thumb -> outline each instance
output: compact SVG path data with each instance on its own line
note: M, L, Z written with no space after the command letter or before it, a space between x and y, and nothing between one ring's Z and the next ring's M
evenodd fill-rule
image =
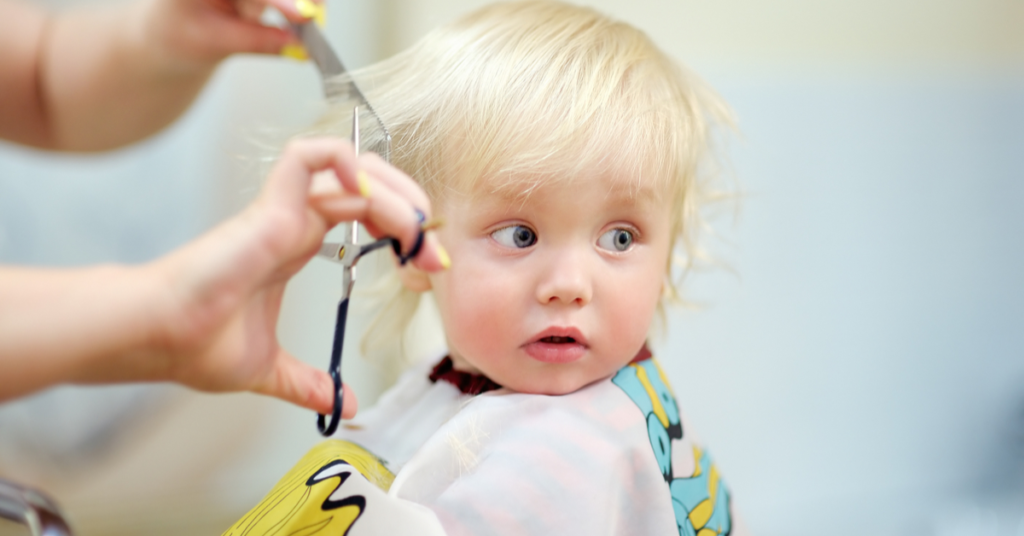
M279 350L274 369L263 383L252 390L258 393L275 397L326 415L332 413L334 401L334 387L332 379L326 372L317 369L297 359L284 350ZM348 385L343 385L343 405L342 418L349 419L355 416L358 408L358 400Z
M279 54L284 46L296 40L288 31L278 28L265 26L257 22L240 20L227 20L220 29L220 39L225 53L248 53Z

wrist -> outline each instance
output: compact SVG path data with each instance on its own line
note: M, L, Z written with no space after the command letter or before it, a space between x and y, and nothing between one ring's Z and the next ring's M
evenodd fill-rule
M161 291L156 279L146 266L103 265L82 270L67 287L65 294L56 305L58 315L65 320L56 326L66 328L63 345L68 347L58 351L56 362L60 362L59 355L64 354L70 383L108 383L162 381L168 379L169 363L166 353L156 337L161 318Z

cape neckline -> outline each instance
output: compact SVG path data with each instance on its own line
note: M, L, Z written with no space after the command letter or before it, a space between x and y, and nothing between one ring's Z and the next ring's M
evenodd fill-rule
M502 386L484 375L470 372L455 370L450 356L446 355L441 361L434 366L428 377L433 384L440 380L449 383L458 388L461 393L469 395L476 395L502 388ZM644 344L630 363L636 363L651 358L652 354L645 342Z

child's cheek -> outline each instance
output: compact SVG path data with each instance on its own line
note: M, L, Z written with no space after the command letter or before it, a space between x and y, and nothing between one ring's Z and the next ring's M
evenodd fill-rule
M615 312L614 325L620 327L618 335L620 339L619 343L630 353L641 345L645 339L656 307L656 301L652 302L649 298L649 294L636 292L622 302Z
M506 350L519 346L515 334L522 311L513 305L521 291L516 292L516 285L499 271L466 263L459 269L454 268L446 276L442 309L451 350L479 368L481 359L494 358Z
M609 342L615 354L624 356L628 354L629 360L633 357L632 353L640 347L646 338L662 292L662 278L659 270L646 269L628 278L632 284L625 287L619 286L609 290L613 306L605 308L603 312L604 333L611 335Z

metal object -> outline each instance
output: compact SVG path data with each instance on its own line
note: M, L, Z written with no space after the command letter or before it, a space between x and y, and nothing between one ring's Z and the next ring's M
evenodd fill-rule
M390 162L392 137L383 122L349 74L346 68L316 24L312 21L300 24L292 23L291 28L301 41L321 74L323 91L328 101L350 101L357 107L368 114L372 120L370 127L379 129L379 137L375 136L367 148L383 157L386 161ZM354 126L353 135L358 131L358 127Z
M8 481L0 479L0 518L7 519L28 527L33 536L70 536L72 532L65 521L59 507L46 495L36 490Z
M342 265L342 297L338 306L330 365L328 371L333 381L335 398L330 421L324 414L318 414L317 426L320 433L326 437L333 435L339 424L343 407L343 386L341 370L342 355L349 302L356 276L356 263L365 254L385 246L391 246L395 239L387 237L368 244L358 244L358 226L356 222L349 222L345 233L346 241L342 243L324 243L317 255ZM352 141L357 154L359 150L359 106L353 109Z
M317 255L342 265L342 296L338 306L329 372L334 385L334 403L330 417L318 414L317 427L321 434L328 437L334 434L340 422L343 405L343 388L341 365L349 303L356 276L356 264L363 255L389 245L398 257L399 263L404 264L419 253L424 239L424 228L420 230L416 242L409 252L403 254L398 240L392 237L385 237L367 244L358 244L358 222L342 223L346 240L342 243L324 243ZM353 103L351 138L356 154L360 153L364 138L360 123L360 113L365 112L372 121L367 132L370 143L368 149L378 153L389 163L391 154L391 136L384 124L358 87L315 23L308 22L301 24L293 24L292 29L303 43L308 53L320 71L325 95L328 101L342 103L347 101ZM423 213L417 210L421 225L424 221Z
M314 21L291 25L292 30L299 38L320 72L325 96L328 101L336 102L353 101L352 141L358 155L361 141L359 116L361 108L369 113L378 132L379 142L374 148L386 161L390 162L391 136L375 111L349 75L347 70ZM329 422L326 415L319 414L317 421L318 429L322 435L329 437L335 432L340 421L343 405L343 385L341 373L341 361L349 301L356 274L355 264L362 255L389 244L390 240L386 238L367 245L357 245L358 225L355 221L342 224L347 241L341 244L327 243L322 245L319 255L342 265L342 297L338 306L331 360L328 371L333 381L335 398Z

